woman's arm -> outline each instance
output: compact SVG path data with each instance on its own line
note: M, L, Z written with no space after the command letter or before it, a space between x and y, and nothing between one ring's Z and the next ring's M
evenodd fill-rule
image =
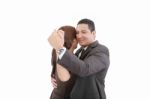
M69 71L65 68L58 64L57 63L56 69L58 77L61 81L68 81L70 79L70 75Z

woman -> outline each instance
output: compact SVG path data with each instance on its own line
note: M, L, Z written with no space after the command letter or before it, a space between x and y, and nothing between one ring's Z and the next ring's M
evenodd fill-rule
M57 57L58 57L56 53L56 51L54 48L52 51L52 58L51 60L53 68L52 71L52 75L51 73L52 78L56 79L57 87L58 88L54 88L51 95L50 99L70 99L70 93L74 84L75 80L75 75L74 75L69 71L60 65L56 63ZM71 26L63 26L58 30L63 30L65 32L64 41L65 39L64 43L64 47L69 50L69 51L73 53L74 49L78 48L77 47L76 32L75 28Z

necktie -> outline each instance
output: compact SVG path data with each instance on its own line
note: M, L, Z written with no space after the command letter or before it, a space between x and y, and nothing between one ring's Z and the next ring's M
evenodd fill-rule
M80 55L80 58L82 58L86 50L83 48Z

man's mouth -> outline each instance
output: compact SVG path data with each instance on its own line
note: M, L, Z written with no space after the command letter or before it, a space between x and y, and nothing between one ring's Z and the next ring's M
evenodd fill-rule
M78 42L83 42L85 40L78 40Z

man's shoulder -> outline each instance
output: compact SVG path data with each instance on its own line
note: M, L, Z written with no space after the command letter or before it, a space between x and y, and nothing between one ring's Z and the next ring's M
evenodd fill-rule
M98 43L97 42L97 46L95 46L92 50L92 52L99 53L105 53L109 55L109 51L108 47L105 46L105 45Z
M91 44L90 47L95 48L108 49L106 46L100 43L98 43L100 42L96 40L96 41Z
M99 48L102 50L108 50L108 47L104 45L99 43L98 45L98 49Z

